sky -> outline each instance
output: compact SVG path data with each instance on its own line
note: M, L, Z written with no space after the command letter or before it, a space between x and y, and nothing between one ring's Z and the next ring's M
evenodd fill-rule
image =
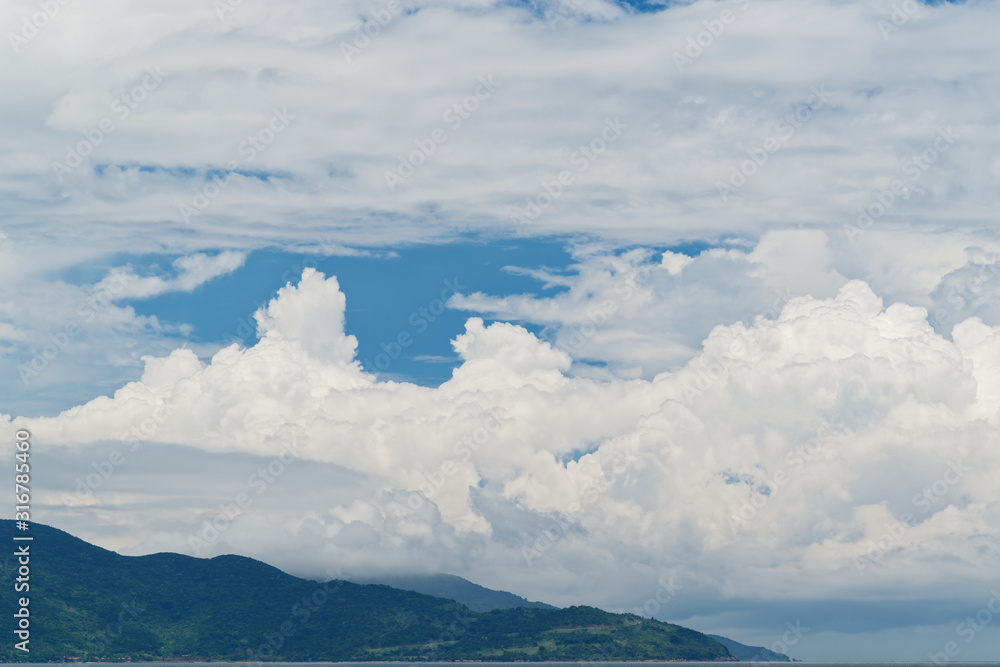
M32 432L32 518L121 553L243 554L305 577L445 572L544 602L641 613L809 660L987 660L1000 651L1000 447L1000 131L1000 5L992 2L922 3L911 0L696 0L692 2L425 0L180 0L120 1L9 0L0 14L0 323L0 453L13 465L15 431Z

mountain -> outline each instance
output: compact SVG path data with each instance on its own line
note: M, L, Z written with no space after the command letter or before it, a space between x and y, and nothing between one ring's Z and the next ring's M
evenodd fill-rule
M583 605L566 609L516 608L476 612L454 601L380 585L364 585L334 580L323 583L297 578L261 562L232 554L205 560L170 552L130 558L95 546L52 527L32 523L28 532L16 532L14 521L0 519L0 536L10 546L8 554L27 547L27 556L5 556L0 584L7 592L0 605L9 633L15 619L28 627L30 652L18 651L10 640L0 645L0 661L125 660L278 660L282 661L547 660L586 661L629 660L735 660L722 644L693 630L628 614L613 614ZM20 621L18 596L28 597L28 618ZM12 594L15 584L31 588ZM27 535L33 538L30 542L11 539Z
M428 575L395 576L361 579L352 579L355 583L366 584L380 584L403 590L411 591L456 601L477 612L524 607L547 609L556 609L556 607L540 602L533 602L512 593L490 589L479 585L458 576L446 574L432 574Z
M473 610L481 612L520 607L530 607L552 609L557 607L540 602L533 602L509 592L493 590L479 585L458 576L446 574L398 576L364 579L354 579L354 583L387 585L394 588L422 593L459 602ZM741 661L793 661L789 656L761 647L749 646L721 636L709 634L708 636L725 646L734 657Z
M787 662L793 661L790 657L784 654L775 652L763 647L748 646L722 636L714 635L708 635L727 648L730 653L740 661L747 661L762 662L766 661Z

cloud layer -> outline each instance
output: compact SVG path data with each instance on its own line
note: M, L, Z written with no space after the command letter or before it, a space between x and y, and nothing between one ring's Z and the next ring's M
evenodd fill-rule
M535 596L558 601L574 599L562 586L584 572L607 568L616 573L587 594L608 605L628 607L616 585L632 591L670 572L703 598L832 599L967 599L987 585L1000 548L997 518L1000 331L973 317L957 325L953 342L933 331L924 308L884 303L863 281L848 282L832 298L793 297L775 318L715 327L691 362L649 380L593 379L571 375L573 358L517 326L471 318L453 344L463 361L450 380L437 388L374 380L353 360L354 338L343 334L345 299L335 279L306 269L298 286L290 285L256 315L261 340L250 349L231 345L204 364L188 349L146 359L142 379L54 418L9 420L6 429L30 427L39 446L82 451L113 441L126 458L121 471L178 443L213 456L251 455L262 463L251 476L217 470L218 499L158 508L156 520L147 523L149 498L114 494L115 478L52 501L48 513L56 523L85 507L140 526L146 537L138 551L169 548L204 555L239 550L316 577L333 561L354 571L447 569L531 587ZM292 485L290 472L314 463L338 472L350 494ZM100 472L100 464L78 471L82 482ZM240 492L251 500L237 514Z
M984 605L997 554L1000 251L996 230L998 5L875 0L700 0L642 14L608 1L508 3L485 0L400 0L396 3L255 0L47 3L18 0L1 5L0 87L18 93L0 101L0 369L6 429L28 425L51 457L41 516L119 549L251 553L303 574L320 574L333 562L350 570L443 569L557 603L591 602L629 610L656 596L661 576L684 585L669 614L717 629L755 627L763 608L781 629L803 600L834 629L822 645L838 650L864 617L897 647L917 628L946 625ZM363 372L344 324L346 299L336 279L307 270L254 315L260 341L247 348L194 338L192 323L136 312L136 301L192 292L237 270L258 250L384 256L411 243L447 243L470 237L498 241L527 237L566 240L571 267L510 266L507 270L540 280L536 294L455 293L447 305L472 315L453 343L462 363L439 388L380 380ZM865 616L851 599L882 611Z
M318 233L337 232L339 242L372 243L389 227L402 240L434 238L455 228L478 231L485 223L504 233L582 233L644 242L740 232L759 234L781 220L843 232L884 193L894 201L874 211L868 230L981 228L996 208L995 73L996 43L981 26L997 22L993 3L918 5L900 21L889 2L698 2L638 16L606 2L578 3L575 18L560 22L554 3L537 14L515 4L405 1L383 26L371 15L389 10L349 3L244 4L219 15L202 1L125 8L113 3L94 3L89 13L67 4L23 48L5 50L4 86L19 91L13 131L4 134L6 159L0 169L7 222L27 240L84 220L100 237L145 248L160 242L176 250L213 247L223 235L241 244L313 240ZM6 4L0 22L14 32L38 7L27 0ZM385 177L403 162L416 168L392 191ZM542 210L524 226L511 221L533 202ZM398 219L420 223L401 229ZM678 68L678 54L692 62ZM361 51L345 57L345 45ZM723 10L734 19L721 25Z

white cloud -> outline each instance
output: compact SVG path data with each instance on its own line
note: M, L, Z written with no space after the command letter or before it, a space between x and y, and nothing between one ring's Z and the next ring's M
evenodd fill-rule
M831 297L845 281L845 277L830 267L833 258L827 243L827 235L821 230L774 230L766 233L748 257L750 261L760 265L757 273L771 288L788 291L794 288L796 294L809 294L816 297Z
M245 263L246 253L227 251L214 256L198 253L176 259L173 264L177 272L177 276L167 280L158 276L140 277L128 268L117 271L107 277L94 287L95 292L106 290L112 291L115 300L148 298L175 291L190 292L213 279L233 272Z
M750 324L758 314L773 320L788 301L799 296L831 297L852 277L864 279L890 302L906 302L926 307L935 330L947 336L956 322L976 315L991 323L999 322L992 297L1000 288L994 243L988 252L961 234L939 238L877 234L854 248L820 230L786 229L769 231L755 244L709 248L694 257L666 251L659 263L648 249L617 251L604 245L575 246L571 250L575 262L562 272L521 268L510 269L541 281L541 293L493 296L481 293L459 294L449 299L449 306L494 317L545 326L544 335L580 362L607 364L601 373L652 378L656 373L675 369L695 356L702 341L717 323L738 320ZM907 255L927 258L920 271L911 271L912 281L904 281ZM576 365L573 373L593 374L596 369ZM552 287L566 288L552 295L545 293Z
M346 300L335 278L327 280L314 269L305 269L299 286L287 285L278 291L278 296L254 315L260 336L279 341L288 339L299 342L309 356L326 361L348 364L353 361L357 345L356 337L344 335L344 312Z
M341 322L346 302L335 281L307 269L298 287L287 286L257 317L262 338L253 348L224 348L206 365L187 349L148 359L142 380L52 418L11 420L5 430L28 426L41 448L63 445L82 451L103 441L138 438L146 458L173 442L224 456L251 455L269 462L291 445L303 463L313 460L365 481L350 496L320 500L320 487L278 479L211 549L239 549L303 573L318 573L333 558L360 569L445 568L475 577L478 572L555 601L571 599L560 583L566 576L619 570L587 596L591 602L627 606L615 584L633 592L648 572L676 571L698 595L830 599L863 599L879 591L913 599L962 597L987 584L993 553L981 547L1000 544L995 528L1000 393L995 378L1000 359L1000 329L971 319L957 327L953 343L930 327L925 310L897 303L886 307L864 282L850 281L832 298L793 297L775 318L714 328L697 356L677 370L648 380L593 380L568 376L570 357L515 326L472 319L454 344L464 363L438 389L377 380L359 370ZM137 549L191 550L189 538L215 510L214 501L198 516L161 506ZM135 500L94 493L114 505L116 521L134 521ZM74 514L52 507L42 519L65 526ZM956 534L978 538L956 543Z
M764 312L791 295L829 296L849 278L864 279L885 298L928 307L942 332L971 315L998 325L992 285L960 294L982 261L969 253L999 251L990 221L996 209L995 119L983 101L997 44L979 27L996 23L996 8L988 3L928 6L886 41L877 26L893 9L886 3L764 0L736 10L740 16L685 72L677 72L672 55L721 11L717 3L699 2L636 16L609 2L573 3L570 20L551 22L568 4L547 2L529 9L491 2L411 2L349 63L341 52L375 5L305 2L289 7L266 0L221 15L201 2L90 5L92 13L66 6L22 50L0 52L12 66L0 69L3 87L20 92L1 140L0 191L6 226L0 249L0 294L4 303L38 299L36 308L3 307L10 334L32 342L1 348L13 374L71 320L82 295L48 296L68 289L52 277L107 262L111 254L186 256L171 278L134 266L119 270L134 279L122 294L140 297L191 289L240 265L241 257L262 246L353 254L352 247L453 239L462 232L584 235L613 247L734 238L748 243L758 275L747 274L744 253L710 254L693 261L664 254L661 273L594 334L579 335L625 270L596 259L569 299L469 298L461 303L479 312L551 326L555 345L594 365L574 373L645 378L688 361L712 326ZM163 354L162 322L137 317L124 339L94 331L114 354L91 347L86 356L116 369L108 383L128 377L141 354ZM725 203L718 196L716 182L727 180L795 112L808 117ZM395 194L387 190L384 175L438 126L449 136ZM575 178L532 224L516 230L508 212L549 187L564 169ZM457 126L444 115L475 92L482 75L502 84ZM907 192L861 230L858 211L877 203L895 179ZM580 158L613 118L629 127L595 159ZM3 6L0 23L16 27L38 7L27 0ZM83 142L89 154L60 182L52 168ZM275 109L296 117L260 151L249 142L268 138ZM913 171L915 162L949 126L957 139ZM178 211L199 196L211 202L186 223ZM816 86L828 92L828 104L805 109ZM149 67L162 79L134 100L133 92L150 78ZM831 61L829 52L849 41L851 54ZM122 118L122 95L136 105ZM418 74L399 77L401 61ZM95 134L106 117L115 130Z
M39 362L17 411L47 445L85 451L154 419L143 452L182 444L221 457L267 457L294 432L309 459L343 473L352 493L323 495L302 515L295 493L312 493L319 484L277 485L217 543L313 571L323 554L356 567L450 569L558 602L580 602L580 572L591 573L596 599L627 607L657 573L672 568L719 605L728 596L958 596L975 597L995 558L998 330L998 156L996 3L926 4L897 31L879 31L894 9L884 0L695 2L640 16L602 0L517 6L485 0L412 0L349 61L342 46L354 43L378 3L259 0L219 15L204 1L124 3L67 4L21 48L0 48L4 127L0 135L0 365L11 382L21 365ZM544 282L541 294L457 295L449 304L510 323L472 320L454 343L463 365L438 389L374 380L353 361L357 342L343 331L344 297L336 280L309 273L256 315L263 339L252 348L189 346L190 327L138 314L120 300L189 291L241 267L248 252L269 247L356 256L390 244L445 242L470 233L571 237L575 264L565 273L521 267ZM88 520L53 503L48 516L92 525L94 538L148 526L141 549L182 549L196 522L168 503L143 509L136 488L116 490ZM117 255L178 257L169 276L139 265L117 268L96 283L74 284L65 276L114 264ZM392 193L384 177L441 127L448 138ZM904 511L918 519L862 576L855 562ZM674 60L726 7L738 16L681 72ZM533 565L525 563L521 548L554 526L548 511L571 512L571 526ZM944 476L957 457L974 466L924 513L911 500ZM790 477L738 532L727 521L782 470ZM0 24L17 34L38 3L21 0L0 4ZM801 468L789 461L824 423L843 424ZM703 240L717 247L693 257L638 248ZM433 506L392 514L427 483ZM510 211L548 201L529 225L515 226ZM482 76L500 84L485 100L474 96ZM609 121L624 127L612 144L601 136ZM598 476L627 465L605 490ZM48 420L54 403L81 405ZM541 324L543 342L515 324ZM151 416L162 402L174 411L160 422ZM286 536L305 547L289 560ZM564 170L573 178L553 194Z
M103 268L104 277L94 282L84 281L77 283L30 275L32 270L19 271L0 288L8 297L0 301L0 371L9 379L2 390L5 404L23 414L53 414L58 406L74 405L106 391L110 392L141 372L143 354L165 354L189 340L192 328L188 322L162 322L157 316L140 314L130 305L121 305L124 300L148 298L171 292L189 292L242 266L246 254L235 251L224 251L211 256L196 252L173 260L174 276L140 275L130 266ZM79 267L63 266L61 270L84 268L83 275L95 270L93 257ZM15 252L19 262L24 261L21 253ZM57 263L62 264L66 256L59 256ZM206 346L194 345L201 351Z
M673 57L721 11L715 2L696 2L654 14L632 15L607 2L575 3L573 11L599 20L549 24L556 2L538 7L541 17L505 3L411 2L349 63L341 53L369 8L359 4L298 3L293 9L273 2L241 6L220 18L204 3L146 3L141 8L97 4L91 14L67 7L19 53L5 52L4 86L19 90L18 105L42 110L20 121L3 137L9 157L0 164L5 210L12 223L34 222L38 231L64 229L85 219L95 240L72 239L91 248L107 242L145 247L158 243L177 253L218 248L222 225L233 246L315 242L316 235L336 231L339 244L381 244L390 230L401 242L489 226L514 234L507 210L535 196L564 169L574 171L575 182L524 231L531 233L589 233L625 242L654 242L734 232L759 235L772 228L800 224L839 233L896 178L910 189L867 232L958 227L981 231L995 209L995 120L983 100L997 46L980 27L996 23L996 8L987 2L923 6L921 14L885 41L877 27L892 11L888 3L763 0L750 4L733 24L684 72L677 72ZM829 102L814 111L728 202L720 201L715 187L768 139L785 116L801 113L815 86L829 92ZM449 139L393 194L383 176L437 127L447 129ZM116 127L60 184L52 169L106 117ZM233 160L238 169L208 207L186 224L177 211ZM455 128L445 112L474 93L479 77L491 75L503 85ZM619 139L578 173L580 149L599 137L606 120L618 117L628 126ZM111 109L113 102L134 89L158 65L165 77L124 119ZM912 181L906 161L926 150L950 126L958 138ZM296 116L291 125L260 150L248 150L247 138L265 129L276 107ZM10 3L0 21L13 26L34 4ZM849 41L855 46L844 58L829 59L833 46ZM398 64L405 61L419 74L400 78ZM26 236L19 225L10 237L20 243Z
M672 276L680 275L684 268L690 264L694 259L686 255L669 251L665 251L661 259L661 264L668 272Z

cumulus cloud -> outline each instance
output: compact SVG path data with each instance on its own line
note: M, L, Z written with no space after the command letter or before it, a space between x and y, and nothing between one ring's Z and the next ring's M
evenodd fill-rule
M179 444L219 457L250 456L274 476L255 506L227 522L224 538L204 543L208 554L235 548L316 577L334 559L353 570L444 569L530 587L535 597L568 600L565 579L599 568L620 572L589 593L610 606L628 607L616 582L635 595L654 573L673 572L697 592L718 599L750 597L835 599L871 597L881 590L900 596L954 599L985 585L1000 539L996 532L997 437L1000 426L1000 329L971 318L956 327L954 342L933 331L925 309L898 303L886 306L865 282L849 281L831 298L794 297L773 317L715 327L690 362L648 380L590 379L570 375L572 358L517 326L471 319L453 344L464 362L440 388L376 381L353 360L354 340L343 333L345 298L334 279L306 269L298 286L289 285L256 314L261 340L248 349L230 345L204 364L188 349L146 359L142 379L50 419L5 418L5 430L30 427L40 447L87 451L105 442L136 447L135 462ZM168 548L193 552L192 539L218 511L213 503L199 512L161 507L134 551ZM307 469L311 461L338 471L352 493L324 494L321 484L297 485L277 470ZM140 509L134 496L112 494L114 480L69 506L100 504L128 523ZM47 514L58 525L74 514L53 504ZM247 485L245 474L219 480L237 490ZM979 537L956 543L956 534Z
M295 287L287 285L278 292L278 297L274 299L264 308L255 313L259 336L275 340L287 339L297 341L312 358L347 364L353 361L357 344L357 339L344 333L346 299L335 278L327 280L314 269L306 269L303 273L300 285Z
M618 250L605 244L581 244L570 247L574 262L562 270L507 267L510 272L531 276L542 284L536 293L493 295L483 293L457 294L448 301L451 307L500 319L542 325L544 336L579 361L572 372L650 378L663 371L674 370L696 355L701 342L718 323L737 320L750 324L758 315L773 320L791 299L802 296L831 297L852 278L862 278L889 301L909 303L925 307L934 330L948 337L956 323L976 315L991 323L997 322L991 297L1000 287L994 244L988 251L961 235L933 240L917 236L877 234L854 247L821 230L784 229L769 231L756 242L722 240L715 246L689 255L667 250L661 254L645 248ZM923 269L905 282L902 255L919 253L927 258Z
M770 0L728 5L740 18L680 72L674 60L721 10L716 2L694 2L640 15L604 1L524 4L411 0L365 43L363 27L379 25L369 4L304 2L288 7L268 1L219 13L201 2L94 5L90 14L65 6L21 48L2 50L4 87L19 91L0 161L0 196L5 214L5 235L0 241L0 292L6 305L24 293L40 307L1 314L12 329L1 349L12 376L73 319L58 301L74 306L87 295L54 296L72 272L108 266L116 252L186 258L167 277L137 263L120 271L134 280L122 293L140 297L188 290L239 265L241 255L265 247L357 254L353 247L449 240L469 231L491 236L582 234L616 248L703 239L713 244L744 242L750 258L662 256L653 282L686 284L664 308L630 319L660 287L644 285L613 323L581 338L576 328L590 326L583 282L574 296L578 309L557 300L463 301L476 312L550 326L556 346L593 365L574 371L647 378L688 361L713 325L753 316L786 295L830 296L848 279L863 279L887 299L927 307L940 332L973 315L997 325L992 285L979 285L972 274L999 249L989 221L996 208L995 120L982 100L997 45L979 27L997 21L989 2L926 6L885 38L878 27L893 11L887 3ZM168 349L152 331L167 324L139 318L125 337L99 332L126 360L94 348L74 358L102 358L85 372L104 376L99 390L138 373L138 356ZM384 177L413 155L437 127L448 137L391 193ZM0 8L0 21L16 35L39 9L27 0ZM552 199L528 225L514 225L510 213ZM485 100L475 96L482 76L499 84ZM611 144L602 137L610 121L623 129ZM849 41L852 53L833 62L828 54ZM761 165L761 151L770 138L781 143ZM594 262L594 278L616 270ZM366 44L349 59L342 46ZM400 78L401 62L418 74ZM720 181L737 190L719 197ZM748 180L733 187L733 170Z

